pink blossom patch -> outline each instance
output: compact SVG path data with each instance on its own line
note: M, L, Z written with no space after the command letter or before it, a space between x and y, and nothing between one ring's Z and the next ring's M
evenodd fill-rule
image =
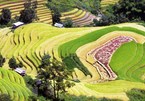
M94 59L101 65L103 65L104 68L108 70L107 71L110 77L115 78L116 76L116 75L111 69L109 65L109 61L111 58L114 52L123 44L134 40L133 38L126 36L121 36L117 37L107 42L100 47L95 49L90 52L89 53L89 54L93 54Z

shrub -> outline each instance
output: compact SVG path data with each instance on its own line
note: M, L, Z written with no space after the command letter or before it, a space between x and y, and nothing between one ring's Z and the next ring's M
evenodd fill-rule
M5 94L0 94L0 101L12 101L9 95Z
M25 9L20 12L20 16L19 21L21 21L25 23L31 23L35 18L36 20L36 11L34 9L30 8L26 9Z
M1 13L2 13L0 17L0 23L1 25L5 25L9 23L11 19L11 13L9 9L4 9L6 8L2 9Z
M73 27L73 22L71 18L66 18L64 22L63 23L64 27L68 28Z
M137 89L131 89L130 91L126 92L127 96L129 97L130 101L144 101L145 99L145 90Z

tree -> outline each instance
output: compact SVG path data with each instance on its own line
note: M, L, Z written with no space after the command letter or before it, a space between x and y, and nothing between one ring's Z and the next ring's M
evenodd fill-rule
M11 19L11 13L9 9L4 9L6 8L2 9L0 19L0 23L1 25L5 25L9 23Z
M0 94L0 101L12 101L9 95L5 94Z
M25 9L20 12L20 16L19 21L21 21L25 23L30 23L36 18L36 14L35 10L31 9L33 8L27 8L29 9Z
M15 58L13 56L9 61L8 63L10 68L15 69L18 67L23 67L23 66L22 62L18 63L17 63Z
M13 56L9 61L8 63L10 68L14 69L18 66L16 64L16 60Z
M2 67L5 62L5 58L0 54L0 67Z
M125 17L131 21L132 21L136 20L134 21L141 20L145 21L145 11L144 13L145 5L145 0L118 0L120 1L113 6L114 11L114 15L121 16L120 18L123 18L124 21L124 17Z
M52 17L53 25L56 23L60 23L61 22L60 19L61 15L58 9L54 8L52 10Z
M68 28L73 27L73 24L72 19L68 18L67 17L63 23L64 27Z
M52 60L50 60L50 56L49 55L45 55L45 57L44 55L41 62L40 71L38 73L37 79L41 81L42 82L37 85L38 87L38 94L43 96L47 98L48 99L58 100L59 101L60 99L60 93L64 93L66 92L66 88L70 88L74 84L69 81L69 76L71 76L71 71L69 71L67 70L65 65L62 63L54 59Z
M33 22L34 19L38 19L37 18L36 10L35 10L37 7L37 1L31 2L31 0L29 0L25 3L24 4L24 10L21 10L20 13L19 21L21 21L25 23L29 23Z

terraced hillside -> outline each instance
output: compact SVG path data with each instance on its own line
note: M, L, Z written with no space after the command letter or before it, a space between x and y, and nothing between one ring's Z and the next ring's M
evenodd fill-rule
M66 18L70 18L72 19L74 24L77 26L81 26L88 25L93 22L93 19L97 19L97 17L92 14L91 13L84 10L77 9L73 9L72 11L62 13L61 15L62 15L61 19L63 22ZM51 11L47 8L45 4L47 3L47 0L37 0L38 5L37 4L37 8L36 11L37 9L38 22L44 22L42 23L52 24L52 18ZM2 10L4 8L9 8L11 10L12 14L12 16L13 18L20 15L20 13L19 15L20 11L24 9L24 3L27 1L23 0L13 0L7 1L4 0L0 1L0 10ZM32 2L36 1L36 0L32 0Z
M25 82L21 76L15 72L14 72L10 70L6 70L2 68L0 68L0 93L9 94L12 100L15 101L27 101L29 96L33 95L32 94L32 93L26 86Z
M106 10L107 6L112 5L118 2L120 0L101 0L101 8L104 12Z
M1 54L6 58L6 62L2 68L8 69L8 60L13 56L20 62L24 63L24 69L26 70L27 74L33 77L37 74L38 66L40 62L41 57L45 54L50 54L53 59L53 57L60 61L63 61L66 65L68 69L75 70L73 73L73 80L80 80L80 83L76 83L76 85L70 89L69 88L69 93L79 96L80 95L100 97L115 98L125 100L130 100L125 93L133 88L138 88L145 89L144 78L145 71L144 66L144 53L145 31L145 27L141 25L133 23L129 23L104 27L66 28L56 28L46 24L40 23L34 23L25 25L18 28L13 32L8 28L0 29L0 44L1 42L0 50ZM99 52L102 48L104 51ZM104 82L108 80L110 82Z
M97 19L97 17L89 12L88 12L84 10L80 10L76 8L77 9L74 9L68 12L65 12L60 15L62 15L61 18L62 22L63 21L67 18L71 18L73 22L76 26L81 26L88 25L92 23L93 23L93 19Z
M27 1L23 0L11 0L5 1L7 0L1 0L0 3L0 11L4 8L9 8L10 9L12 13L12 17L19 16L20 11L24 9L24 3ZM52 23L52 19L51 12L45 5L45 3L48 1L44 0L37 0L38 6L37 4L37 10L36 8L37 12L37 15L39 19L40 22L47 23L51 24ZM37 1L36 0L32 0L31 2Z

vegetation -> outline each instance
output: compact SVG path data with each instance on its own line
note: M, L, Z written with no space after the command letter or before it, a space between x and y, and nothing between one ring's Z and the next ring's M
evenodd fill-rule
M23 66L22 62L18 63L17 63L15 58L13 56L9 61L8 63L10 68L15 69L19 67L22 68L20 67L24 67Z
M32 23L19 27L12 32L11 29L7 28L0 29L0 68L0 92L0 100L15 101L47 101L51 100L58 101L72 101L76 100L83 101L120 101L117 99L136 101L144 101L145 87L145 43L145 31L144 24L135 24L133 23L116 25L104 27L66 28L56 28L47 24L37 23ZM145 21L144 6L145 0L121 0L117 3L118 0L114 0L114 1L106 4L107 6L100 10L101 3L106 1L104 0L48 0L47 6L50 10L47 9L44 5L45 0L40 0L36 2L29 0L25 2L17 0L11 0L7 2L2 0L0 6L4 8L6 4L9 9L3 9L0 18L0 24L8 26L13 21L12 17L20 12L20 17L16 19L24 22L25 23L30 23L39 18L43 22L51 24L57 23L63 23L65 27L82 26L89 24L95 17L91 14L102 16L99 21L94 19L94 26L102 26L124 22ZM119 35L124 36L132 36L135 40L124 44L117 49L117 51L112 56L109 64L118 77L117 80L105 82L104 78L101 77L98 71L98 67L95 67L95 60L88 52L101 45L107 41ZM22 78L19 74L13 71L11 71L19 66L26 70L27 75ZM23 2L26 9L22 10ZM16 8L12 2L16 3ZM36 12L40 16L36 17ZM93 24L89 25L93 27ZM6 70L10 68L13 69ZM14 9L18 8L18 10Z
M69 28L73 27L73 24L72 19L68 18L66 18L63 23L64 27Z
M2 67L5 62L5 58L0 54L0 67Z
M130 91L126 92L127 95L131 101L143 101L145 98L145 90L137 89L131 89Z
M19 101L17 100L24 101L26 100L30 97L28 96L32 96L32 92L27 88L24 80L19 74L13 71L4 69L5 68L0 68L0 86L1 84L0 88L1 94L5 94L1 96L0 97L5 99L2 101L9 101L9 98L13 101ZM10 96L7 96L8 94ZM6 93L7 95L5 95ZM7 98L8 100L6 100Z
M119 2L115 5L114 6L114 14L118 14L117 15L126 17L129 21L141 21L139 20L145 21L144 14L145 16L144 10L143 10L145 6L145 4L144 6L145 0L140 0L138 3L138 0L119 0Z
M9 95L5 94L0 94L0 97L1 101L12 101Z
M40 66L38 66L42 68L41 69L38 74L37 79L40 81L37 81L38 93L38 95L41 95L47 98L47 99L60 100L60 94L64 94L66 92L66 88L71 88L69 87L73 86L73 83L72 83L68 81L69 77L71 74L71 72L67 70L66 69L65 65L60 62L56 60L54 60L50 61L50 56L48 55L46 55L42 57L42 61Z
M25 23L30 23L35 19L37 18L36 11L35 9L37 8L37 2L35 3L36 2L32 3L31 2L30 0L28 3L24 3L24 11L23 9L20 13L19 21L21 21ZM33 4L34 4L34 5L33 6Z
M144 66L144 56L143 58L144 54L144 45L138 44L134 42L129 42L131 43L127 43L121 46L114 54L111 60L110 64L112 68L117 74L120 80L121 79L136 81L139 81L144 82L144 80L142 80L142 75L143 77L145 70L141 67ZM116 64L115 62L116 60Z
M98 14L98 12L100 8L100 0L93 0L89 1L83 0L60 0L59 2L56 0L48 0L47 7L51 9L52 7L56 7L59 11L60 12L65 12L71 10L75 8L84 9L93 13L94 14Z
M127 79L131 81L126 81L125 79L121 80L117 80L113 82L102 83L98 84L92 84L86 83L91 81L91 77L86 75L92 75L93 78L98 73L96 72L93 74L94 71L90 69L90 67L86 65L84 61L86 61L85 58L80 57L78 52L77 51L84 46L94 42L100 38L108 33L115 31L127 31L136 33L142 35L144 35L144 27L140 25L134 24L134 28L127 24L122 24L125 26L130 26L128 27L117 27L122 25L116 25L108 27L102 28L67 28L69 29L64 28L60 29L50 26L46 24L38 23L32 23L34 24L30 24L22 26L15 30L13 34L8 28L2 29L0 29L0 35L4 37L0 37L0 41L1 45L0 50L2 55L8 59L5 61L9 60L13 55L17 61L22 62L27 73L29 75L32 77L36 76L39 69L45 70L46 69L40 66L40 65L45 63L44 61L43 63L39 60L45 60L45 58L42 58L44 55L49 53L53 57L58 60L63 61L67 67L67 69L74 70L73 75L74 82L77 78L80 81L75 86L68 89L68 93L73 94L77 96L81 95L85 95L98 96L98 91L100 96L105 93L105 94L108 93L107 96L111 96L112 92L118 95L120 100L125 97L126 98L122 93L133 88L139 88L144 89L144 84L139 82L131 82L134 81L129 78ZM143 51L142 46L143 45L137 44L137 46L133 44L133 49L137 47L136 53L136 57L138 57L137 61L138 63L141 59L141 51ZM27 82L31 83L32 80L28 78ZM130 68L128 73L132 73ZM134 78L132 74L130 78ZM86 54L84 54L84 57L86 57ZM5 65L8 65L6 61ZM51 60L46 57L46 59ZM136 26L140 26L141 27L136 27ZM85 47L83 50L85 51ZM50 61L51 62L54 60ZM142 65L141 63L140 66ZM3 67L6 68L8 67ZM14 80L16 79L11 79ZM123 85L126 84L125 86Z
M108 5L103 12L103 16L102 19L104 20L101 20L94 24L98 25L96 26L104 25L104 24L105 22L106 23L105 25L118 24L116 23L131 22L142 22L142 21L144 22L145 21L144 17L145 13L144 15L144 10L143 10L145 6L144 4L145 2L144 0L140 0L139 2L135 0L120 0L117 2L115 0L113 1L117 3L114 4ZM105 2L105 1L106 0L102 1ZM103 24L102 22L103 22L104 22ZM107 0L106 1L107 3Z
M9 23L11 19L11 13L9 9L7 9L3 8L1 12L0 19L0 23L1 25L5 25Z
M61 18L61 15L59 11L57 11L59 10L54 8L52 11L53 12L52 17L53 26L55 23L61 23L60 16Z

